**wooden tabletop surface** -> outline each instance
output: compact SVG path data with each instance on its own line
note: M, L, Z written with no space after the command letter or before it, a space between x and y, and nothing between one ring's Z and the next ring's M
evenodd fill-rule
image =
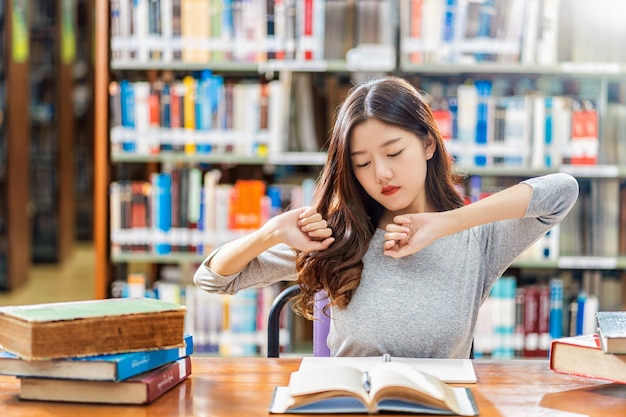
M222 358L194 357L191 377L151 404L143 406L125 406L24 401L18 398L19 382L15 377L0 376L0 417L63 417L88 416L92 417L161 416L238 417L268 416L268 406L275 385L286 385L290 372L297 370L300 358ZM614 384L603 381L559 374L549 371L547 360L474 360L474 366L477 377L477 384L467 384L473 391L481 416L530 417L534 416L567 417L580 416L601 417L626 416L626 385Z

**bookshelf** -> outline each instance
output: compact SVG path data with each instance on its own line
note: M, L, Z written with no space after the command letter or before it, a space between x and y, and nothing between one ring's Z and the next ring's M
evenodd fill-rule
M32 263L51 263L62 262L70 253L74 240L75 229L74 156L74 107L73 98L74 82L73 67L76 51L76 0L58 0L54 2L40 1L32 3L30 45L31 55L30 87L31 139L30 158L32 162L30 176L30 193L32 205Z
M24 284L27 280L30 267L31 242L29 208L29 142L30 138L29 111L29 61L28 38L29 7L27 3L0 2L1 37L4 46L0 73L2 78L0 87L2 104L2 118L0 140L0 290L12 290Z
M433 109L439 112L440 122L450 130L450 109L455 112L460 131L462 91L465 104L472 101L480 108L480 86L488 85L489 121L493 129L484 148L477 132L468 138L466 129L450 136L449 149L463 158L460 168L468 176L465 185L468 196L476 188L488 193L512 181L556 171L568 172L578 179L581 191L578 203L559 227L559 239L553 247L539 245L513 264L502 283L513 284L505 289L494 288L493 317L489 318L489 302L484 305L484 318L500 325L499 333L487 333L475 339L476 354L503 358L501 343L515 331L514 308L524 309L524 291L528 291L529 302L545 312L556 305L547 294L560 294L550 286L557 281L561 286L558 330L546 327L557 320L542 314L542 329L523 328L538 344L529 353L520 348L513 353L517 356L544 356L548 339L584 328L593 332L593 309L626 309L626 287L624 231L626 202L623 191L626 183L624 139L619 133L624 98L625 56L619 45L626 35L614 16L624 11L624 5L602 1L593 5L577 0L485 2L476 1L450 2L401 0L399 71L432 96ZM595 119L587 119L593 128L584 135L589 145L583 152L576 144L580 118L587 110ZM595 34L606 42L584 39L584 32ZM509 336L501 332L505 325L511 325ZM564 131L568 140L558 140ZM592 313L580 314L583 307ZM557 155L547 155L556 148Z
M290 100L295 83L303 91L311 88L315 96L299 106L310 106L312 101L331 95L333 106L338 105L339 93L346 90L335 81L331 84L338 88L327 87L323 78L328 74L348 74L357 70L387 72L395 69L395 48L392 41L393 29L378 23L378 19L393 16L392 1L365 2L351 9L341 2L329 5L325 16L349 17L351 30L343 26L332 30L346 30L345 42L337 43L321 38L317 32L299 47L293 38L271 41L256 32L267 30L265 19L239 21L250 15L267 16L266 2L254 2L247 4L236 2L231 11L237 24L249 25L253 38L245 38L240 28L233 31L209 32L220 25L211 20L205 22L211 29L204 33L194 33L183 24L180 34L168 18L162 19L160 31L148 21L131 27L125 17L127 4L111 2L106 16L115 16L111 21L102 17L107 4L96 3L95 118L94 238L97 256L96 297L110 296L110 283L124 273L123 265L134 262L161 265L173 263L193 265L201 261L204 254L174 253L159 255L152 253L132 253L111 251L110 242L115 239L109 228L109 185L116 180L146 179L161 170L167 171L184 165L203 168L217 167L223 170L224 182L246 177L267 179L269 184L291 175L317 176L315 172L325 162L326 154L319 152L330 111L317 109L321 120L304 120L307 126L296 128L276 110L270 115L267 130L254 133L252 140L259 141L261 151L242 150L251 137L245 126L243 135L237 128L213 128L209 133L185 131L188 140L197 152L149 152L140 140L128 145L141 129L119 129L114 125L119 116L111 113L111 86L130 86L132 91L144 88L147 80L150 89L162 88L163 83L183 81L191 75L202 82L202 72L210 69L209 77L217 77L235 92L246 89L270 88L270 108L279 109L283 100ZM180 18L204 12L209 2L180 2ZM366 44L379 36L385 40L377 45L355 49L349 58L345 52L358 43ZM310 133L318 139L303 152L301 137ZM365 30L358 13L368 13L370 21L377 24ZM162 139L176 133L173 128L160 128L156 132ZM296 16L285 14L285 23L293 30L296 26ZM209 153L199 151L207 139L215 149ZM147 4L139 2L139 15L150 16L150 9L143 9ZM375 63L362 58L375 51L379 58ZM290 101L290 107L282 107L284 114L292 112L296 104ZM272 53L285 55L285 59L267 59ZM386 12L379 18L373 14L379 6ZM222 146L240 150L223 152ZM297 1L289 4L295 13ZM126 146L137 147L136 151L129 152ZM305 11L297 9L298 18ZM306 44L313 49L305 52ZM322 19L315 24L325 24Z
M73 68L73 74L75 83L73 103L74 113L74 127L75 149L74 153L75 169L75 191L76 195L75 220L75 239L81 241L93 241L93 235L93 141L93 97L94 93L93 66L93 2L89 0L77 0L77 31L76 58Z
M111 7L121 7L120 2L100 0L95 2L94 175L94 240L96 251L96 298L111 296L111 282L129 270L120 266L135 263L150 265L151 269L179 263L187 275L204 258L202 253L172 253L161 255L150 252L111 251L109 185L120 178L144 180L166 168L185 165L205 168L219 165L240 168L252 178L275 178L292 167L320 166L325 162L325 155L285 141L268 145L268 154L237 154L214 152L127 152L122 142L127 132L118 137L112 126L110 83L122 81L159 83L163 74L172 74L174 81L206 70L230 80L247 78L291 85L302 80L316 85L328 102L339 103L340 95L330 98L352 82L377 74L399 74L433 96L443 84L443 97L455 86L454 97L459 86L478 80L491 83L494 97L548 97L559 96L591 98L598 118L598 159L594 165L571 164L571 155L555 164L463 163L460 168L470 178L479 177L486 181L511 181L558 171L569 172L583 184L616 182L624 187L626 162L618 151L605 151L610 124L615 123L609 114L614 105L623 103L623 81L626 76L626 61L614 47L597 56L582 53L572 46L582 42L573 28L581 28L579 11L569 13L564 1L544 1L545 9L528 7L523 0L505 1L522 14L510 13L505 21L506 43L488 34L446 34L443 18L433 18L424 11L424 21L440 22L440 27L422 26L423 30L434 31L441 35L435 43L414 32L412 6L429 3L429 12L453 22L462 15L445 15L461 9L444 10L445 1L359 1L360 7L368 8L383 3L387 6L379 15L399 24L388 25L391 35L381 35L383 47L346 48L343 35L325 33L323 59L268 59L262 47L256 59L248 60L242 58L252 53L251 48L263 45L258 39L217 38L215 34L182 34L191 45L204 45L212 54L174 58L178 44L174 31L151 32L148 26L137 33L124 32L124 22L110 22ZM582 276L590 272L596 275L610 274L623 284L626 265L626 244L615 252L572 249L552 258L526 258L518 260L510 270L522 282L546 281L550 278L564 275L579 288L588 280ZM523 25L558 19L559 37L565 44L556 44L547 29L525 30ZM499 161L523 152L508 143L497 146L490 142L487 148ZM485 1L455 2L459 7L466 6L464 24L484 13L480 8ZM150 58L150 47L168 39L174 50L162 49L163 54L172 54L172 59ZM566 226L580 233L587 233L589 218L582 214ZM296 124L291 119L281 121L284 137L290 137ZM459 154L466 153L466 144L454 143L451 137L450 150ZM352 46L365 36L353 23ZM327 28L336 27L330 21L342 15L330 13L325 22ZM326 124L332 117L333 106L326 106ZM533 142L523 142L524 151L533 152ZM500 19L502 11L499 4L492 18ZM623 200L612 205L614 212L624 206ZM221 144L222 137L210 137L209 142ZM611 144L623 141L614 132ZM232 60L220 55L229 51L233 54ZM342 19L350 26L350 15L343 15ZM623 40L624 34L606 34ZM374 34L376 25L368 25L369 31ZM291 111L296 104L292 100L287 108ZM577 0L576 7L586 8ZM331 2L335 6L346 2ZM215 47L220 41L224 48Z

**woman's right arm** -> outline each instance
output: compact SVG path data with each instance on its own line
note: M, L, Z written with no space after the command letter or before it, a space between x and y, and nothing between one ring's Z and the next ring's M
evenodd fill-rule
M260 255L268 250L280 244L284 244L294 249L306 252L321 251L329 247L334 241L331 229L327 227L327 223L314 209L306 207L289 211L272 218L259 229L243 237L225 244L208 256L198 269L194 277L194 282L204 290L232 293L240 286L231 283L241 271ZM247 283L242 286L246 287L265 283L263 275L259 273L258 282ZM276 256L276 263L285 263L284 256Z

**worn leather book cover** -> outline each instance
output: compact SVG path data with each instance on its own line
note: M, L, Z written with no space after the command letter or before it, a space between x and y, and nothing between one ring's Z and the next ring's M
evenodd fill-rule
M123 298L13 306L0 308L0 345L7 351L15 354L26 360L41 360L68 357L80 357L142 350L154 348L179 347L184 346L184 322L186 310L185 306L154 299L140 298Z

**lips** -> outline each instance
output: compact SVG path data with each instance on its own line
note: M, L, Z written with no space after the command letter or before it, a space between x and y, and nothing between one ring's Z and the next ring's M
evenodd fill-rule
M395 194L400 188L401 187L393 186L386 186L382 188L381 193L386 196L389 196Z

